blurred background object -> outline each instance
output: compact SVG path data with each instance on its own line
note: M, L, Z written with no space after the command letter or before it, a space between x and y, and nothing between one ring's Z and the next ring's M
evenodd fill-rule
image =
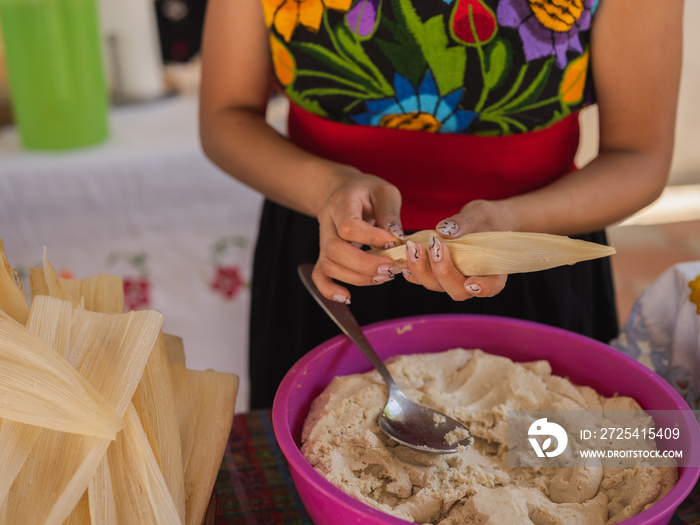
M140 102L156 99L165 94L166 90L160 46L160 40L153 0L100 0L100 16L110 89L113 103L118 104Z
M162 57L165 63L174 62L180 63L187 62L197 55L200 50L202 32L206 7L206 0L156 0L155 5L159 32L160 36Z
M108 105L96 0L38 0L30 2L19 0L0 0L0 21L2 28L4 54L13 114L16 121L22 145L28 149L51 150L88 146L104 141L108 135Z
M3 45L2 32L0 23L0 127L7 125L12 123L12 115L7 84L7 78L4 49Z

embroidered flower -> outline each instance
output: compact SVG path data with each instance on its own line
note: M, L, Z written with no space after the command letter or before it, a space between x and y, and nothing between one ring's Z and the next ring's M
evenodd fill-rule
M457 108L463 94L463 89L458 89L444 96L440 95L432 73L429 69L420 84L417 88L406 78L396 73L394 83L395 95L381 100L370 100L366 102L367 112L352 117L355 123L390 128L425 131L434 133L443 132L452 133L465 131L477 115L475 112L462 110Z
M241 275L240 268L237 266L220 266L216 268L216 273L210 284L211 289L220 293L227 299L233 299L245 283Z
M151 281L146 277L123 277L123 283L125 310L128 311L145 309L150 307L151 301Z
M540 58L555 55L557 65L563 69L567 63L566 53L571 49L580 53L584 53L578 32L589 29L591 24L591 12L597 0L561 0L558 4L552 0L503 0L498 4L497 15L499 24L508 27L518 28L526 59L530 61Z
M375 30L379 20L380 0L358 0L356 4L346 13L346 21L352 32L361 38L366 38L372 35Z
M467 45L478 45L486 43L494 37L497 31L497 23L494 14L490 8L480 0L458 0L458 1L452 13L450 25L452 34L455 39Z
M276 77L282 86L286 86L292 83L296 76L296 63L294 57L285 46L281 43L277 37L271 34L270 39L271 56L274 71Z
M582 55L569 63L564 73L560 87L560 95L563 103L571 105L579 103L583 100L585 93L587 75L590 58L590 53L588 49Z
M288 43L297 26L301 25L314 32L319 30L325 9L332 9L344 12L350 8L352 0L263 0L262 3L265 22L268 28L273 26Z

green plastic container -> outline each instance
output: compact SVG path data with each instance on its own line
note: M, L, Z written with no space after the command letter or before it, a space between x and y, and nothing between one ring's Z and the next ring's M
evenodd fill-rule
M12 109L23 146L28 149L51 150L75 148L100 143L108 137L109 96L104 70L96 0L0 0L0 21L2 28Z

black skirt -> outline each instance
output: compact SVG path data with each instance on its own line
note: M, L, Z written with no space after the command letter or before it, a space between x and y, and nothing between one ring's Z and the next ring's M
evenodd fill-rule
M339 334L340 330L327 316L302 285L297 273L298 264L316 261L319 247L317 220L267 201L263 207L259 235L254 256L251 299L249 372L251 388L251 409L271 407L278 387L285 374L298 359L319 344ZM398 277L393 281L375 286L349 288L352 295L351 309L361 325L401 317L434 313L472 313L496 315L540 322L583 334L606 343L613 339L619 331L609 257L538 272L510 275L504 290L493 298L475 298L456 303L445 293L433 292ZM607 245L605 231L576 237Z

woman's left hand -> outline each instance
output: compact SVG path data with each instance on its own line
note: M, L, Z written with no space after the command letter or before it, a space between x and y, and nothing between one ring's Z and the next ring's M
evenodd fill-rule
M438 235L432 238L427 252L419 243L409 241L406 245L406 255L407 263L403 269L404 277L412 283L421 285L433 291L446 292L453 300L461 301L474 297L493 297L504 289L507 279L507 275L479 276L464 276L455 267L443 239L455 238L468 233L487 231L517 231L517 219L504 202L476 200L465 205L459 213L440 222L436 227Z

